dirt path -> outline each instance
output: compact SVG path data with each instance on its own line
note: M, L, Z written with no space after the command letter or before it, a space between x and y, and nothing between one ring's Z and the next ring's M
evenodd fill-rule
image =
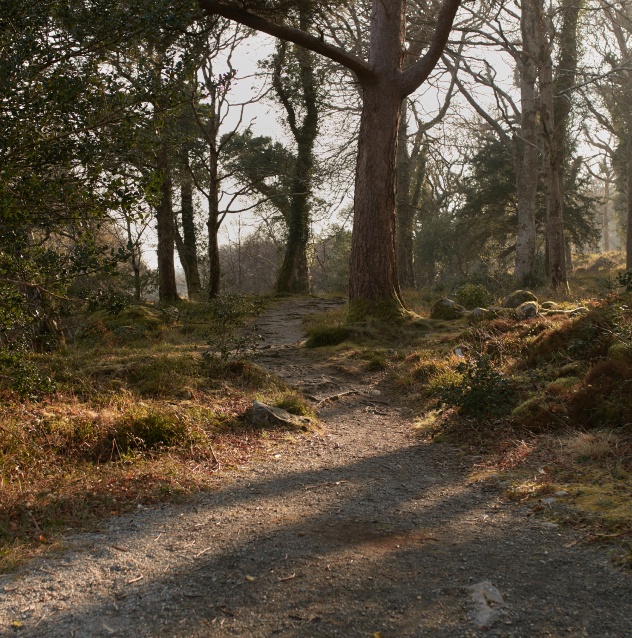
M397 638L405 636L456 637L475 635L530 637L584 636L628 638L632 636L632 577L614 568L604 552L573 543L578 534L527 517L523 508L503 501L497 490L467 482L469 460L445 445L419 444L400 410L380 390L380 377L349 379L295 344L301 337L301 315L321 309L326 301L292 301L267 313L259 323L266 338L259 362L319 399L349 391L357 392L325 404L320 414L325 429L239 474L220 476L217 491L202 495L186 505L145 509L104 523L101 532L68 537L65 552L35 561L18 574L0 578L0 636L111 636L368 637ZM475 604L471 587L486 580L496 589L479 587L479 602Z

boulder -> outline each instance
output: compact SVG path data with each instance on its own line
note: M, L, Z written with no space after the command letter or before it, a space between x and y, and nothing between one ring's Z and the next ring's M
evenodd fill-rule
M432 307L430 316L432 319L449 320L459 319L466 314L465 308L452 300L446 298L442 298L436 302Z
M311 418L295 416L283 409L265 404L255 400L252 409L252 422L254 426L259 427L273 426L296 427L303 429L307 429L312 422Z
M522 320L531 318L536 317L539 313L539 307L537 301L528 301L519 305L515 310L515 315L517 319Z
M517 290L510 294L503 300L502 305L503 308L517 308L523 303L532 301L537 303L538 299L532 292L524 290Z
M551 301L545 301L540 304L540 308L547 310L556 310L560 308L559 304L555 302Z

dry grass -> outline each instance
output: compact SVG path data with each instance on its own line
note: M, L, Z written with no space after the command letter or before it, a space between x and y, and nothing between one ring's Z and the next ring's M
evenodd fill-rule
M82 338L63 351L29 357L28 369L52 380L54 389L39 392L39 398L21 398L16 392L0 387L0 571L10 569L29 556L54 545L61 531L92 529L103 519L150 502L179 498L188 493L214 486L218 471L242 466L295 433L253 429L247 416L254 396L273 402L278 399L294 410L301 410L300 398L291 396L282 382L245 360L222 362L202 354L207 348L207 327L203 307L194 307L192 322L164 320L151 308L110 319L102 313L89 317Z

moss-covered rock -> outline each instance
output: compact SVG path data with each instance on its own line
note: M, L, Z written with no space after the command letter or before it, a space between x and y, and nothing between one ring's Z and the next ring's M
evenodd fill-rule
M502 308L518 308L522 304L526 302L538 302L537 296L533 293L529 291L523 290L517 290L505 297L502 303Z
M464 307L454 301L447 298L442 298L436 302L432 307L430 316L432 319L447 320L453 320L461 318L467 313Z
M610 346L607 353L607 359L626 361L632 361L632 345L623 342L617 341Z
M518 306L515 310L515 315L518 320L523 320L535 317L539 314L539 307L537 301L526 301Z
M551 301L545 301L540 304L540 308L547 310L556 310L560 308L559 304L555 302Z

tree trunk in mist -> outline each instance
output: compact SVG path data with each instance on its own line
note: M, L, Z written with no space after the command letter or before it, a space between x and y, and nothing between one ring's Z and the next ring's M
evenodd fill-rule
M553 289L568 290L566 262L566 250L563 227L563 194L561 177L560 150L558 146L554 115L554 89L551 40L547 17L544 12L542 0L538 0L539 4L539 17L538 21L539 37L540 106L540 114L544 140L544 170L548 181L547 198L547 229L548 259L550 283Z
M165 149L158 158L158 168L162 174L162 180L160 188L160 200L156 208L157 232L157 248L159 283L159 299L162 304L169 304L179 300L176 283L174 260L175 227L172 200L172 183L169 165Z
M397 196L396 219L397 253L397 261L399 282L402 287L414 288L413 249L413 239L415 211L411 201L412 168L411 159L408 147L407 104L405 100L401 108L400 121L398 135L397 164Z
M282 62L281 53L278 58L274 84L277 93L287 112L291 128L297 144L297 157L293 176L287 241L284 259L277 277L276 292L283 294L310 294L310 282L307 252L310 233L310 203L314 166L314 145L318 132L319 118L317 100L316 81L312 54L305 49L297 48L296 54L299 64L300 81L303 105L305 113L300 127L296 122L296 115L282 84L280 75ZM301 15L301 28L306 29L309 25L309 16L306 12Z
M632 270L632 120L628 122L628 137L626 145L627 179L627 213L626 220L627 224L626 235L626 270Z
M610 194L610 181L607 166L604 162L604 172L605 176L604 185L604 201L602 217L602 227L603 249L604 252L610 252L610 239L609 216ZM630 143L628 139L628 149L630 145Z
M176 233L176 240L180 259L185 275L188 295L189 299L199 299L201 292L201 284L198 266L197 249L197 243L194 219L193 192L193 183L190 177L185 174L182 179L181 192L181 212L182 238Z
M521 25L523 48L520 63L521 123L520 139L516 139L514 145L514 162L516 175L517 207L518 222L514 277L518 286L527 287L533 284L535 263L536 237L536 224L535 220L537 187L539 174L539 155L537 143L537 98L536 94L538 38L537 26L538 12L533 0L522 0Z
M128 242L128 248L131 252L131 264L133 273L134 285L134 300L140 303L142 294L141 285L139 257L137 254L137 246L133 243L131 221L126 215L126 227Z

